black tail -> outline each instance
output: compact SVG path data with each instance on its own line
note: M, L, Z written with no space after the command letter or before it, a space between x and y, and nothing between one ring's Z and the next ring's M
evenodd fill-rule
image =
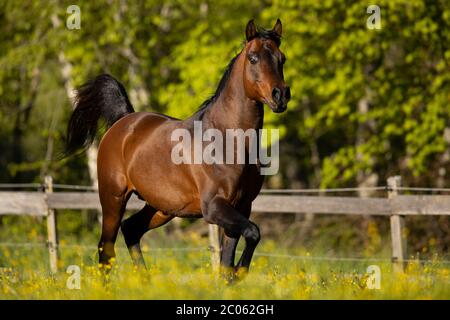
M109 128L118 120L128 114L135 112L129 100L123 85L111 76L107 74L103 74L98 76L77 89L75 100L75 107L68 124L65 155L68 155L78 150L87 148L93 141L96 135L99 117L103 117L106 121Z

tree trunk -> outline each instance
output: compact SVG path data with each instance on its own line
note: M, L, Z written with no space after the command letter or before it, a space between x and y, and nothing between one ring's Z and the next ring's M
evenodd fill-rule
M377 173L372 173L368 175L364 170L359 170L356 177L358 188L366 188L375 187L378 183L379 178ZM366 141L366 134L367 130L375 125L372 121L367 123L359 123L356 135L356 147L363 145ZM358 114L367 114L369 111L369 103L371 94L369 89L366 87L366 93L364 97L359 100L358 105ZM368 197L372 195L374 191L367 190L359 191L359 197ZM358 162L362 159L362 155L359 151L356 156Z
M58 53L58 59L61 69L61 73L65 88L67 96L69 99L72 106L74 102L75 92L72 79L72 67L71 63L67 59L63 51ZM97 167L96 163L97 161L98 147L95 140L94 142L87 151L88 168L91 182L91 184L96 190L98 187L98 182ZM59 19L56 15L52 15L51 18L54 29L55 28L59 27L61 23ZM97 219L101 222L101 211L99 211Z

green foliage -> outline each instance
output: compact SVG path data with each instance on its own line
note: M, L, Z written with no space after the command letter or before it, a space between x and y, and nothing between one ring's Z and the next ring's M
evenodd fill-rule
M282 49L287 57L285 76L293 95L287 113L281 116L266 112L266 126L281 128L284 150L289 149L295 162L281 157L281 173L285 186L298 184L327 187L361 184L374 173L380 183L390 174L401 174L409 184L434 185L438 176L444 184L448 179L448 126L450 39L450 4L446 1L404 0L380 1L382 29L377 30L366 29L366 2L296 0L267 2L231 1L165 1L148 0L136 2L106 1L85 2L81 4L81 30L69 30L65 27L66 9L71 3L63 1L37 1L29 2L3 1L0 5L1 29L0 36L0 113L1 135L0 176L3 181L39 180L40 168L46 165L45 156L49 138L56 140L53 159L62 146L70 105L64 85L68 80L63 78L64 59L72 66L68 79L75 86L102 72L109 72L124 82L137 109L158 111L182 118L191 114L214 90L228 61L242 49L246 21L253 18L268 29L279 16L283 23ZM59 181L80 181L87 176L76 172L68 175L63 165L53 161L49 169ZM83 167L83 157L66 162L76 171Z
M360 183L357 175L368 176L374 173L383 178L392 173L401 174L413 183L419 178L433 184L438 173L429 168L445 167L447 161L440 156L449 148L443 133L448 125L449 79L449 50L446 46L450 37L449 19L450 7L444 0L428 3L421 1L382 1L377 3L381 8L382 30L369 30L365 28L366 2L356 1L352 5L339 1L318 2L314 1L279 1L267 10L269 16L277 12L282 12L286 32L284 46L288 61L286 68L286 77L292 84L294 101L291 105L291 114L298 118L298 139L301 143L312 139L319 151L321 176L320 186L331 187Z
M442 0L381 0L377 2L381 9L381 30L366 29L367 1L316 0L232 1L198 0L83 1L79 4L81 11L81 30L66 29L67 9L72 1L21 1L5 0L0 2L0 148L0 182L41 182L43 174L50 173L58 183L90 184L85 154L58 161L58 156L63 148L66 127L71 111L67 88L79 85L100 73L109 72L123 82L136 109L140 111L157 111L183 118L193 113L203 101L213 93L226 65L243 47L245 24L253 17L259 25L270 28L279 17L283 23L283 36L281 50L286 54L285 77L292 90L292 99L285 114L277 115L266 108L265 127L280 129L281 144L280 169L278 176L267 179L267 186L284 187L332 187L383 184L388 176L398 174L403 176L405 185L444 187L449 185L450 139L449 113L450 91L450 2ZM448 223L429 225L442 234Z

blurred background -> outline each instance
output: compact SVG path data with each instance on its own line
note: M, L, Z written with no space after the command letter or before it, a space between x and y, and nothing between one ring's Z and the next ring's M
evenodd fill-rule
M72 108L70 101L73 89L101 73L109 72L123 83L137 111L156 111L183 118L193 113L203 101L213 93L226 65L243 47L246 23L253 18L263 27L271 28L279 17L283 24L282 51L286 54L285 77L292 90L292 99L285 114L277 115L266 112L265 127L280 128L280 172L275 176L267 177L264 188L310 188L369 187L385 185L388 176L401 175L405 186L450 188L450 2L418 0L375 1L381 9L381 29L367 29L369 1L312 0L262 1L231 0L227 1L161 1L149 0L127 1L16 1L0 0L0 183L42 182L45 175L51 175L57 184L96 185L96 146L80 155L58 160L63 147L66 127ZM389 254L389 219L373 217L338 217L310 215L254 216L261 227L265 241L305 248L319 247L326 253L349 251L357 255ZM428 217L407 217L409 254L428 256L434 252L447 254L450 236L448 215ZM70 234L74 241L96 243L99 231L96 212L72 213L68 211L58 216L61 234ZM32 217L0 217L0 238L22 240L45 239L45 227L35 223ZM177 228L205 236L207 228L204 222L185 221L176 226L169 225L156 232L154 238L163 236ZM65 24L71 14L66 11L72 3L80 7L80 29L69 30ZM381 195L366 193L362 196Z

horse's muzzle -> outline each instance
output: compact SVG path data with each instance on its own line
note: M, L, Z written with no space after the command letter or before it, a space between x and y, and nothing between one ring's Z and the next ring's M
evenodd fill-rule
M291 97L290 87L286 86L288 87L280 88L274 88L272 92L272 98L274 103L270 105L271 109L276 113L280 113L285 111L287 108L287 104L289 101Z

